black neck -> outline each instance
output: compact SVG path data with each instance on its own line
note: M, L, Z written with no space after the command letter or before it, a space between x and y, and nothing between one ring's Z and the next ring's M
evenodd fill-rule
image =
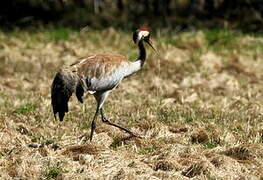
M146 51L142 40L140 41L139 41L138 45L139 51L139 55L138 60L141 61L141 67L142 67L145 61L146 57Z

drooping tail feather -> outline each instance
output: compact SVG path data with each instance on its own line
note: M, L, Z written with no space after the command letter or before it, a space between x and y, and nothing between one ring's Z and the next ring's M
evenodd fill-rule
M57 113L58 113L60 121L63 121L64 116L67 111L68 113L68 102L71 96L76 90L77 85L79 82L77 75L71 71L66 69L62 69L58 71L53 81L51 89L51 102L53 109L54 117L56 118Z

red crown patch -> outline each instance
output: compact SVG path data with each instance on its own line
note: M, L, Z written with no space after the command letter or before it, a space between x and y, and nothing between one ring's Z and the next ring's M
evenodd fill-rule
M149 31L151 29L144 27L142 27L137 30L144 31Z

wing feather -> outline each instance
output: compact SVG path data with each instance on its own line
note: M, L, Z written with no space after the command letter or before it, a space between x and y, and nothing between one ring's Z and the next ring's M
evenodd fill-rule
M76 70L79 75L79 77L84 78L83 81L87 81L90 82L88 87L85 88L86 90L91 91L98 91L111 89L118 85L120 81L124 78L124 76L122 72L122 69L126 67L123 66L128 63L128 61L124 56L117 54L98 54L96 55L90 56L86 58L81 59L71 65L72 68Z

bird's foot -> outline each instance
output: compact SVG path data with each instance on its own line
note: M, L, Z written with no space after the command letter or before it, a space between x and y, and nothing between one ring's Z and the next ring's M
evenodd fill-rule
M126 132L127 133L128 133L132 136L130 137L135 137L142 138L142 135L136 132L133 132L128 129L125 128L121 126L110 121L103 116L102 119L103 122L115 127L116 127Z

